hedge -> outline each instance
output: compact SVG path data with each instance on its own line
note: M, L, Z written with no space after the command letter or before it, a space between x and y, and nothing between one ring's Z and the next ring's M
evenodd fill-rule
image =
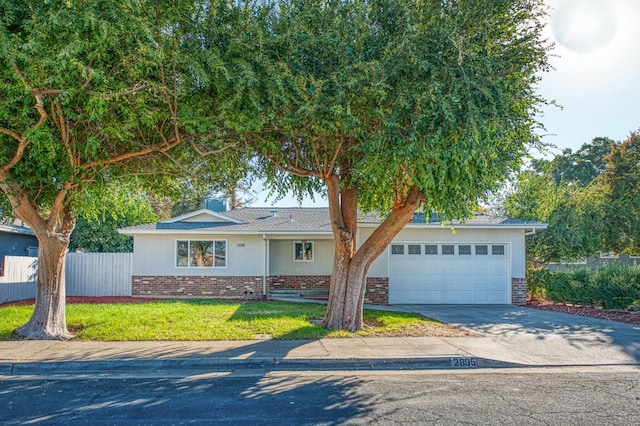
M530 271L528 280L530 297L536 299L545 298L554 302L601 306L606 309L640 309L640 265L628 266L615 263L611 263L594 269L586 268L574 268L561 271L551 271L544 269Z

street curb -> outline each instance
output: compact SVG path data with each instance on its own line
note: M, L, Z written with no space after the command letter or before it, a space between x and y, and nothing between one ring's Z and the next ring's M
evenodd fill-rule
M530 367L526 365L472 357L442 357L351 359L289 359L264 357L247 360L233 360L217 358L160 360L124 360L78 361L28 362L0 363L0 376L48 375L59 374L116 374L178 372L218 373L239 370L298 371L353 371L446 369L454 370L492 368L515 368ZM461 358L473 360L472 365L454 367L454 359L460 360Z

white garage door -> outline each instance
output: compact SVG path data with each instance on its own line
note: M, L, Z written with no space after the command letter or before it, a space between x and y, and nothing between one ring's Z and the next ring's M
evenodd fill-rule
M389 302L393 304L510 304L508 283L509 253L508 244L454 244L432 243L394 243L390 246L389 263Z

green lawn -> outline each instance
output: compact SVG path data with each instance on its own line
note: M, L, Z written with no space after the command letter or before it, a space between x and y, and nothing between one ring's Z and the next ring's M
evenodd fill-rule
M122 341L163 340L250 340L267 333L276 339L314 339L330 337L350 337L355 335L344 331L330 331L311 323L310 319L321 319L327 306L321 304L276 302L253 302L245 303L209 300L174 300L142 303L102 304L67 304L67 323L70 331L76 335L75 340ZM355 334L360 336L377 335L415 335L415 330L426 327L447 330L449 326L414 314L377 311L364 311L365 322L374 325ZM27 322L33 310L33 306L0 306L0 340L9 340L14 329Z

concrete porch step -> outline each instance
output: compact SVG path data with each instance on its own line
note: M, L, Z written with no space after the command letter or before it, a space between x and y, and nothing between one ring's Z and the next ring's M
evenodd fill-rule
M329 289L272 289L270 292L270 296L273 298L288 298L297 299L301 298L318 299L328 299L329 293Z

